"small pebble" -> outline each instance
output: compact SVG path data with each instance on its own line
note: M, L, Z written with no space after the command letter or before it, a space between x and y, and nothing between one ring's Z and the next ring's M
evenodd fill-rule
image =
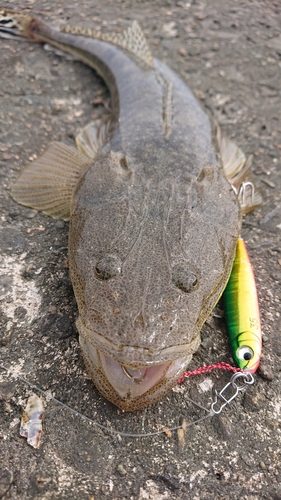
M62 220L58 220L60 221L56 221L56 228L61 229L63 229L65 226L65 222Z
M179 48L178 51L179 54L184 57L185 56L187 55L187 50L184 48Z
M33 219L38 213L38 211L37 210L25 208L22 213L22 216L27 219Z
M263 461L260 461L259 465L262 470L265 470L266 468L266 466Z
M263 344L265 344L269 342L270 340L268 336L264 334L262 336L262 340Z
M259 375L265 380L270 381L271 381L274 379L274 375L272 369L267 365L263 363L261 363L258 370Z
M199 89L195 89L194 92L197 98L202 100L206 99L206 95L203 91Z
M194 13L194 17L199 20L202 20L206 18L204 17L206 17L204 13L200 11Z
M8 382L4 382L0 383L0 399L6 400L7 401L11 399L14 393L14 388L12 384ZM0 497L1 499L1 495Z
M281 282L281 273L279 272L273 272L275 273L271 273L271 277L275 280Z
M9 216L13 218L19 215L20 213L19 207L18 206L14 204L14 205L9 208L8 212Z
M178 442L179 447L180 451L183 451L185 447L185 433L183 429L182 428L177 430Z
M172 434L170 430L166 425L165 427L164 425L163 430L169 439L170 437L171 439Z
M253 465L253 462L250 456L244 453L240 453L242 454L240 456L243 461L246 465L250 467L251 466Z
M272 189L276 187L276 185L272 182L267 179L261 179L263 183L267 185L268 187L272 188Z
M121 476L125 476L127 474L127 470L125 468L122 464L118 464L117 469L117 470Z

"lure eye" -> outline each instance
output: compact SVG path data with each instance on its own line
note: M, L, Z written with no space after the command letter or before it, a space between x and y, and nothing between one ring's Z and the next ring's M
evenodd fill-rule
M105 281L118 275L121 273L121 261L119 257L117 256L108 254L104 256L97 262L95 267L94 270L96 278L102 281Z
M252 349L248 346L241 346L237 351L237 356L240 360L245 361L249 361L254 357L254 353Z

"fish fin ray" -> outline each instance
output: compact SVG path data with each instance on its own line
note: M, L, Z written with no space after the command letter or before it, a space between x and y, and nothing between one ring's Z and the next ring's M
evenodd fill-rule
M146 39L141 27L137 21L133 21L132 26L121 33L104 33L99 30L95 30L79 27L71 26L61 27L60 30L65 33L83 36L93 38L107 42L127 50L137 57L150 67L154 67L154 64L152 55Z
M242 213L245 214L257 208L262 202L262 198L257 188L251 171L252 155L246 159L246 157L242 150L231 140L224 134L220 127L216 124L217 135L216 133L218 147L224 176L229 181L237 195Z
M219 125L216 124L216 135L219 152L224 176L229 180L236 176L246 163L246 157L242 150L236 145L234 141L230 140L223 132Z
M69 220L70 216L71 203L73 190L81 177L88 169L93 162L91 160L75 149L59 142L51 142L41 156L33 162L24 167L13 185L11 190L13 198L20 204L33 208L46 214L56 219Z
M99 151L103 148L107 141L109 134L109 129L111 124L110 115L102 119L98 119L93 122L89 123L85 128L83 128L76 138L76 145L79 151L88 157L88 158L95 159Z

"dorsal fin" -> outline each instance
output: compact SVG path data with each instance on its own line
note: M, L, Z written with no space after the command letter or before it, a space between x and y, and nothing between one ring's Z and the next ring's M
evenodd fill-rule
M137 57L150 67L154 67L153 58L144 34L138 22L134 21L131 27L121 33L104 33L99 30L95 30L79 27L72 26L60 27L61 32L98 39L126 49Z

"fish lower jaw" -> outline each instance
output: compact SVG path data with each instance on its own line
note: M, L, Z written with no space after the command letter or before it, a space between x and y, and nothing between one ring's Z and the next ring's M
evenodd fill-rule
M80 337L80 342L85 362L92 379L97 388L104 396L123 410L132 410L141 408L149 405L156 401L173 386L193 356L189 355L170 361L161 364L145 366L130 366L120 363L98 350L92 345Z
M122 365L116 361L100 352L99 354L103 370L108 380L111 385L121 398L136 398L141 396L148 391L164 377L171 364L170 362L159 365L146 367L134 368L124 365Z

